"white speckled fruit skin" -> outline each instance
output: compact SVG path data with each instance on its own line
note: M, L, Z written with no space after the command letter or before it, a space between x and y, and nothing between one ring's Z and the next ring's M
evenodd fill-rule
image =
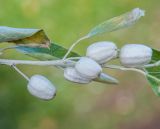
M137 67L142 66L149 63L151 61L152 55L152 49L150 47L140 44L128 44L124 46L123 46L120 52L120 60L121 64L127 67Z
M100 64L106 63L108 61L116 57L117 57L117 47L113 42L107 41L100 41L102 42L98 42L94 43L87 48L86 56L93 59L94 60Z
M83 77L79 75L75 69L76 68L69 67L64 70L64 75L65 79L66 79L73 82L78 83L86 84L87 83L91 82L91 79L88 79Z
M98 76L102 71L102 69L100 65L95 61L94 60L87 57L83 57L76 63L75 67L76 71L81 75L79 76L85 77L83 78L93 79L97 77L98 77Z
M54 85L46 78L43 76L39 75L35 75L33 76L32 76L28 84L27 88L30 93L34 96L36 96L36 97L41 99L48 100L53 99L56 94L56 89Z

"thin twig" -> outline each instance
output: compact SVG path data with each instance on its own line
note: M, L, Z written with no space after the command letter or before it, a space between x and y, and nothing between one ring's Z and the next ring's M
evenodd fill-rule
M145 68L156 67L156 66L160 66L160 61L158 61L152 64L150 64L144 65Z
M88 36L85 36L81 38L76 41L72 44L63 58L63 60L65 60L75 46L81 41L88 38Z
M30 80L28 76L26 75L14 65L11 66L20 74L28 81Z
M105 68L118 69L118 70L127 71L134 71L140 73L146 77L149 77L153 79L158 82L160 82L160 80L157 78L151 75L146 71L141 69L135 68L126 68L121 66L113 65L107 65L103 67Z
M0 59L0 64L3 64L10 65L10 66L14 64L15 65L19 65L17 64L24 65L32 65L47 66L60 66L64 67L69 66L74 66L75 62L70 60L56 60L52 61L54 60L50 61L35 61L21 60L14 60L4 59Z
M120 70L125 71L133 71L138 72L146 76L148 74L146 72L140 69L134 68L127 68L122 66L112 65L106 65L102 67L107 68L116 69Z

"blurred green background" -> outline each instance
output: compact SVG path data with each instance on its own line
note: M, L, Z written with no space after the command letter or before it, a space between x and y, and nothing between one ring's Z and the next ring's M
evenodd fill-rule
M58 91L56 98L51 101L42 101L30 95L26 88L27 82L17 73L13 69L6 66L1 66L0 71L0 129L156 129L160 128L160 99L152 91L144 77L134 72L124 72L112 70L106 70L104 71L114 76L120 80L120 84L116 86L97 83L94 82L87 85L81 85L70 83L63 78L63 72L53 67L20 66L19 68L24 71L27 75L40 74L47 76L57 87ZM73 41L86 34L91 28L107 19L114 17L131 10L136 7L139 7L146 10L146 16L140 20L137 24L132 27L100 36L81 42L74 50L84 56L87 45L100 40L110 40L115 42L120 47L127 43L143 43L158 49L160 48L159 42L160 26L160 0L79 0L0 0L0 25L21 28L43 28L51 39L67 48L71 45ZM3 58L20 59L33 59L11 50L4 53ZM3 47L8 44L1 44L0 47Z

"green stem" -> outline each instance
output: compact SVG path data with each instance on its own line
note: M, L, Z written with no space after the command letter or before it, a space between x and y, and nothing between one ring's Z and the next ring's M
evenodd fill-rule
M30 80L28 76L27 76L20 70L14 65L11 66L21 75L28 81Z
M153 67L160 66L160 61L158 61L152 64L150 64L144 65L144 68L148 68Z
M127 68L122 66L112 65L106 65L102 67L107 68L116 69L120 70L125 71L133 71L138 72L146 76L148 74L146 72L140 69L134 68Z
M66 54L64 55L63 60L65 60L75 46L81 41L88 38L88 36L85 36L81 38L74 42L70 47Z

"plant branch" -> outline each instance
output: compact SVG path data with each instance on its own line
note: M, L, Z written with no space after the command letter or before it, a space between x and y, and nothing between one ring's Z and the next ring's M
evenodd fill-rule
M11 65L9 66L16 65L32 65L47 66L59 66L63 67L74 66L75 62L74 61L66 60L68 59L64 60L56 60L52 61L54 60L50 61L35 61L21 60L14 60L4 59L0 59L0 64Z

